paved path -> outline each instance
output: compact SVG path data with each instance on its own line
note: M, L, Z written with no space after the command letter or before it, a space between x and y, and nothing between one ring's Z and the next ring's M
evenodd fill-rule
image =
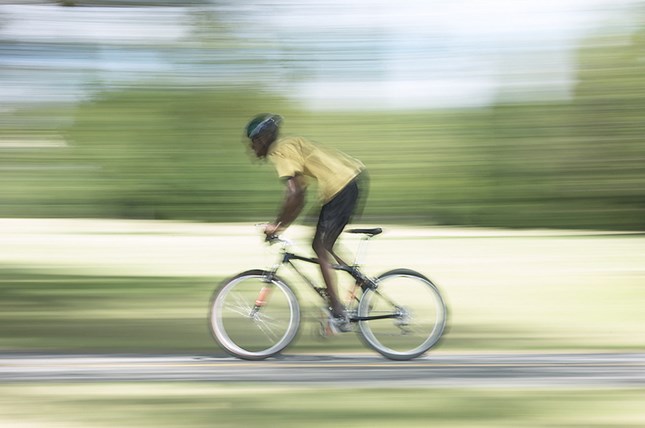
M408 362L393 362L371 355L288 355L282 358L253 362L224 357L151 355L138 356L16 355L0 355L0 382L45 381L196 381L325 384L336 386L351 386L374 385L394 387L401 386L507 387L545 386L580 387L592 386L645 387L645 354L626 353L620 354L433 354Z

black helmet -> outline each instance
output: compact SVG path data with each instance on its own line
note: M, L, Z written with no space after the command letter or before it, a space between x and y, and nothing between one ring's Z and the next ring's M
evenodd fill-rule
M260 114L251 119L247 125L245 129L247 138L251 139L264 132L269 131L274 132L278 130L280 125L282 121L282 117L280 115L265 113L264 114Z

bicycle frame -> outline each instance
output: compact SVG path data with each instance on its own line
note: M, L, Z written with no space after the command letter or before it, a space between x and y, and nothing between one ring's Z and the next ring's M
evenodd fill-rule
M331 251L331 268L351 276L352 282L343 273L338 292L345 307L345 319L334 319L329 299L330 293L312 265L322 265L322 257L309 257L310 253L302 251L285 239L270 236L267 241L273 244L281 243L274 253L276 263L263 269L251 269L240 273L223 282L214 292L209 311L209 325L214 339L230 354L244 359L259 360L273 356L283 351L296 337L304 320L324 337L354 330L369 347L391 360L408 360L422 355L438 342L446 325L446 306L437 287L421 273L405 268L391 269L377 276L368 276L363 273L357 257L350 265ZM364 235L358 251L362 250L366 241L382 232L381 228L347 229L348 233ZM300 287L307 287L296 283L304 281L318 296L304 306L296 291ZM287 274L281 270L283 265L291 266ZM324 303L317 301L319 296Z
M319 259L312 257L306 257L287 251L286 247L292 244L288 241L274 236L273 240L283 244L281 260L270 270L266 271L266 282L271 282L279 269L284 265L287 265L303 280L329 305L329 298L326 287L322 287L317 285L292 262L293 260L319 265ZM350 290L348 298L348 303L354 303L358 302L358 287L364 292L367 289L371 289L378 294L376 281L362 273L357 264L358 256L354 264L350 265L346 264L336 255L332 253L334 257L340 263L332 264L332 269L348 273L355 281L354 285ZM391 318L398 318L402 314L396 313L367 317L359 317L354 314L350 315L350 321L364 321ZM366 242L370 237L366 237L361 240ZM261 299L262 298L258 298L258 303Z

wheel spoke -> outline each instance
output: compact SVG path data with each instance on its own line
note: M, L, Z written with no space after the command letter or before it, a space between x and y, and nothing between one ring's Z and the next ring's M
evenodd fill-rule
M258 359L265 358L279 352L291 342L295 336L299 325L299 307L295 296L289 287L277 278L272 281L272 288L271 299L258 308L254 305L261 290L267 286L266 278L261 271L250 271L249 275L240 275L222 286L216 292L210 316L211 328L214 337L221 346L229 352L242 358L251 359Z
M281 330L284 330L284 323L279 321L273 320L268 316L258 313L254 319L255 324L265 333L268 338L275 340L279 339Z
M379 278L377 290L368 290L363 296L359 305L359 317L369 319L358 322L362 337L367 344L388 358L397 359L409 359L421 355L438 341L444 328L446 313L444 304L438 291L434 285L420 275L406 271L402 273L395 271ZM396 315L390 318L378 318L387 314Z
M240 315L250 317L251 315L252 309L250 305L244 299L239 293L231 293L234 301L230 304L226 306L227 309Z

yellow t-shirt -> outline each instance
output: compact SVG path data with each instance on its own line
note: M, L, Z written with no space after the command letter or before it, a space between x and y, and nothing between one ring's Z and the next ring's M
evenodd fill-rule
M328 202L364 169L364 165L359 161L339 151L320 146L302 137L285 137L274 142L269 149L267 157L274 165L280 178L294 177L298 175L314 178L318 184L320 197L323 203Z

